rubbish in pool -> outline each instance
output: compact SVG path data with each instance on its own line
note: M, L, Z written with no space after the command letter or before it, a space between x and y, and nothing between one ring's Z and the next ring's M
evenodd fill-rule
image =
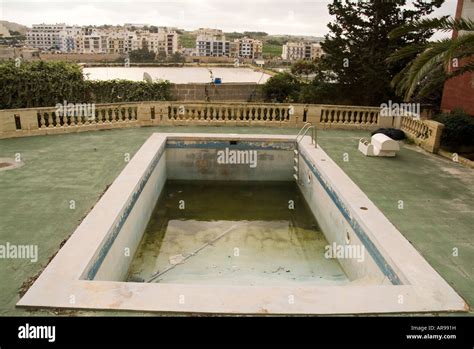
M324 258L325 247L329 244L296 185L291 182L260 182L168 181L158 202L129 269L127 281L135 281L138 277L149 282L190 284L275 286L292 284L301 285L344 285L350 282L337 260ZM293 200L295 209L288 208L288 200ZM180 209L180 202L185 202L185 209Z

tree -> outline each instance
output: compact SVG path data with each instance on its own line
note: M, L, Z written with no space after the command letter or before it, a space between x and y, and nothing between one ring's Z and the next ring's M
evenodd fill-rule
M244 36L255 37L259 37L268 36L268 33L264 32L254 31L244 31Z
M314 79L313 81L307 84L303 84L300 92L298 98L298 103L323 104L351 104L351 101L346 99L343 94L338 93L338 89L337 85L329 83Z
M155 59L155 53L151 51L150 52L147 48L143 48L143 49L134 50L130 52L129 56L131 62L141 63L148 62L153 62Z
M160 50L157 55L157 60L160 62L165 62L167 58L167 55L165 51L161 50Z
M444 0L433 0L429 2L422 0L414 0L410 8L405 7L407 0L396 0L350 1L334 0L332 4L328 5L329 13L335 17L335 22L328 24L330 31L321 45L325 54L319 62L317 78L327 82L332 82L338 85L338 93L342 93L351 100L353 104L378 105L383 101L397 98L390 84L393 77L402 70L405 64L412 57L405 57L404 61L395 62L387 64L386 60L393 52L407 44L425 44L434 32L429 29L395 38L388 37L390 32L408 21L416 21L441 6Z
M185 57L181 54L178 52L176 52L169 57L169 62L174 63L184 63L185 61Z
M474 71L474 59L474 21L466 19L455 20L451 18L443 17L432 19L426 19L406 24L392 31L390 36L395 38L410 33L431 29L442 31L463 30L462 34L455 37L419 44L410 44L398 50L387 59L388 63L398 62L406 58L416 56L408 63L403 70L394 77L392 84L400 95L404 96L405 100L424 98L436 92L440 93L446 80L465 73Z
M317 71L317 66L315 62L310 60L301 60L294 63L291 68L291 72L295 75L300 76L306 76L306 80L308 80L309 76Z
M292 75L288 73L281 73L271 77L263 86L263 93L266 101L273 102L294 102L298 100L298 96L300 89L300 82Z

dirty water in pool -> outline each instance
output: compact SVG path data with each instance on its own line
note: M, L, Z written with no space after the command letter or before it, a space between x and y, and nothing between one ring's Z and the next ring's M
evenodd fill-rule
M167 181L129 270L128 281L149 281L163 283L185 283L202 284L270 286L295 284L316 285L334 285L347 284L349 280L336 260L324 258L325 247L328 243L296 185L290 182L279 183L206 182Z

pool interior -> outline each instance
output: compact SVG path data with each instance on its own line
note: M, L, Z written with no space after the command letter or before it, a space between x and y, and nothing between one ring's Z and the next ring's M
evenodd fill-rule
M129 269L127 281L147 281L165 283L265 286L294 285L344 285L351 282L336 259L325 258L325 248L328 244L297 185L292 182L238 182L168 180L156 205L149 223Z

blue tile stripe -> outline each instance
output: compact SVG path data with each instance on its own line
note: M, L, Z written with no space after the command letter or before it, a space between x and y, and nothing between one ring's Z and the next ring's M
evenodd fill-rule
M178 149L222 149L226 148L240 150L291 150L295 149L294 142L279 142L271 141L267 142L249 141L238 140L236 144L232 144L228 141L176 141L168 141L167 148Z
M352 218L351 214L335 191L334 191L322 177L321 173L317 170L315 165L308 160L306 151L301 151L300 147L300 154L311 171L317 179L343 216L350 225L373 259L379 268L390 281L394 285L401 285L403 284L398 276L391 266L387 262L375 245L365 232L356 219Z
M137 188L132 195L119 219L109 233L105 242L101 247L99 252L95 260L87 271L86 276L86 280L93 280L102 264L109 251L134 207L140 195L164 153L166 146L166 142L163 143L143 175Z

